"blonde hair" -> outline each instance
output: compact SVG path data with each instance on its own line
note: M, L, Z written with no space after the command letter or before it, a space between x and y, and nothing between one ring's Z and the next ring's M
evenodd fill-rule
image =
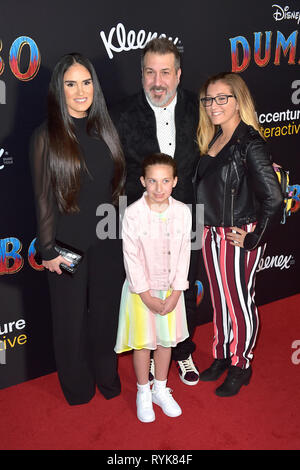
M206 112L205 108L201 102L201 98L205 97L207 93L207 89L210 84L222 81L230 87L232 93L235 97L239 106L239 112L242 121L251 126L258 131L260 135L264 138L258 122L253 99L247 86L243 79L237 74L237 73L226 72L220 73L209 78L202 87L200 91L200 101L199 107L200 117L197 132L197 139L201 155L207 153L209 146L209 144L213 138L217 130L216 126L211 121Z

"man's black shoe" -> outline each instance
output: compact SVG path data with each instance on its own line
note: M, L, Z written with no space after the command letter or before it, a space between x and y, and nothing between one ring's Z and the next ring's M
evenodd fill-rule
M252 373L251 365L248 369L242 369L236 366L230 366L227 376L224 382L221 386L217 388L215 392L217 396L223 397L227 397L236 395L240 390L243 385L248 385L250 381Z
M200 380L203 381L214 381L218 379L224 372L225 370L229 368L231 364L231 360L229 358L225 359L215 359L210 367L204 371L200 374Z

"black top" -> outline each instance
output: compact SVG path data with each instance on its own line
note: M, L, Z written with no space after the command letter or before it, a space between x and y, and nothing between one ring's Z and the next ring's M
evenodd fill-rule
M89 136L86 131L87 118L72 118L82 154L88 171L82 169L81 184L77 199L79 212L70 214L60 213L58 207L51 184L48 155L47 125L43 125L35 131L32 140L30 153L36 204L38 229L37 242L37 250L45 261L55 258L57 254L53 247L56 240L84 252L97 240L96 227L100 217L96 217L96 208L103 203L112 203L112 191L111 182L113 177L114 165L108 148L105 142L101 139Z
M207 174L216 170L217 167L222 163L222 159L225 159L228 152L228 148L230 147L232 138L220 149L216 156L213 156L208 153L201 156L199 160L196 175L193 177L198 181L202 178ZM222 129L219 129L216 134L213 138L208 147L208 152L214 143L217 139L222 133Z
M199 162L197 170L197 180L199 180L203 177L206 172L211 166L211 165L216 157L212 157L211 155L207 154L202 156L201 155Z

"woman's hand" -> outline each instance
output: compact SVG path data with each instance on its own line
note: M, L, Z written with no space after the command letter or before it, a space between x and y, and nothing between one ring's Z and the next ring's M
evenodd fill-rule
M164 307L160 315L165 315L173 311L175 308L178 302L179 298L181 294L181 291L176 291L174 290L169 297L166 298L164 302Z
M164 301L156 297L151 296L150 292L148 291L139 294L142 301L148 308L151 312L156 314L160 314L163 309L164 305Z
M244 239L248 232L247 232L242 229L238 227L231 227L229 228L233 231L228 233L227 234L226 238L229 240L231 245L236 246L243 248L244 246Z
M51 272L55 272L58 274L62 274L61 267L60 269L60 264L63 263L71 267L72 263L68 261L60 255L58 257L48 261L44 260L42 261L42 265Z

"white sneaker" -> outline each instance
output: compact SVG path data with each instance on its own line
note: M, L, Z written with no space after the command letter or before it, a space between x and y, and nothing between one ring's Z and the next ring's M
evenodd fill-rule
M171 394L171 389L166 387L161 388L152 390L152 400L156 405L160 406L165 414L170 417L176 417L182 414L182 410L178 404L174 399Z
M138 419L142 422L153 422L155 419L155 415L152 404L152 395L151 390L146 390L148 391L138 391L137 394L136 402L137 408L137 415Z

